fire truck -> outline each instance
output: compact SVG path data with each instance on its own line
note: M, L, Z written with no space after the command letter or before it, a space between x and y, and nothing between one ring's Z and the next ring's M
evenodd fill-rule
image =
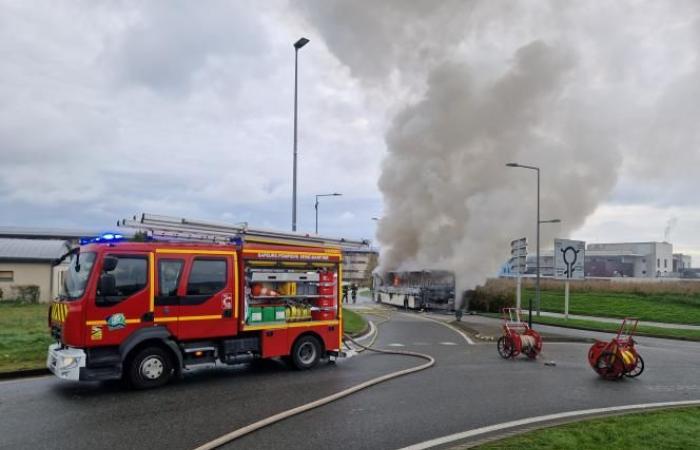
M237 364L260 358L283 357L299 370L311 369L323 359L342 356L342 307L338 288L342 282L341 248L345 246L364 246L365 242L250 229L245 225L235 226L144 214L137 218L120 221L118 225L138 229L148 238L141 242L126 241L117 232L84 241L62 259L70 258L60 297L50 305L49 328L55 343L48 348L47 367L59 378L71 380L124 380L137 389L158 387L192 367L211 363Z

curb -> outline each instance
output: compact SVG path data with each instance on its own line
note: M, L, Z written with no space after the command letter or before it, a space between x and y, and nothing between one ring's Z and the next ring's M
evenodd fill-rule
M700 340L679 336L675 337L673 336L653 334L641 332L638 329L635 333L635 336L654 338L661 339L674 340L690 342L700 342ZM556 327L560 328L569 329L573 329L603 333L612 334L616 334L616 331L603 330L590 327L574 326L567 326L559 324L551 324L549 323L533 322L539 325ZM594 339L590 341L591 343Z
M49 375L50 371L45 368L41 369L30 369L22 370L7 372L0 372L0 380L4 380L19 379L23 378L40 376L45 375Z

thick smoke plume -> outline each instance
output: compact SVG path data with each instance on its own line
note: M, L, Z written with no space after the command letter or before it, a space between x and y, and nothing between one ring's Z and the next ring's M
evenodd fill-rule
M676 10L641 11L622 5L607 9L593 2L504 2L430 1L336 2L323 0L306 2L305 17L319 30L329 49L369 88L391 99L386 106L392 116L386 134L387 153L379 183L386 209L377 233L382 246L380 262L383 269L445 268L455 270L460 288L470 287L495 274L508 255L510 240L527 235L534 254L536 172L504 165L510 161L542 168L541 219L560 218L562 225L542 225L542 248L550 247L552 237L564 237L580 226L615 187L626 156L647 148L642 126L654 116L652 106L663 93L659 86L648 86L653 71L642 57L645 44L655 56L664 55L664 48L638 42L656 26L656 17L681 18L695 9L689 3ZM631 158L630 171L649 166Z

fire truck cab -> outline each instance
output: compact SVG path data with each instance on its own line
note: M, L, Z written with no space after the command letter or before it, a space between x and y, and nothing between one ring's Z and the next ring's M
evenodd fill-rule
M119 241L112 234L112 239L99 239L75 249L70 255L69 270L65 273L62 293L49 309L49 328L56 342L48 348L47 366L59 378L74 380L101 380L124 379L133 387L142 389L160 386L190 367L213 363L236 364L259 358L286 357L296 369L311 369L322 359L341 355L342 340L342 308L338 287L342 281L341 251L339 247L278 241L233 242L228 244L154 241L140 242Z

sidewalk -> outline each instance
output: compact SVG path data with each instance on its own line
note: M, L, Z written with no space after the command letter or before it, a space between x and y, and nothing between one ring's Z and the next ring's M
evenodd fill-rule
M647 321L639 321L639 326L648 326L662 328L679 329L683 329L700 331L700 325L678 324ZM569 318L573 319L595 321L600 322L620 324L622 320L621 318L615 318L579 315L569 314ZM564 314L551 312L541 311L541 316L546 316L560 318L564 318Z

